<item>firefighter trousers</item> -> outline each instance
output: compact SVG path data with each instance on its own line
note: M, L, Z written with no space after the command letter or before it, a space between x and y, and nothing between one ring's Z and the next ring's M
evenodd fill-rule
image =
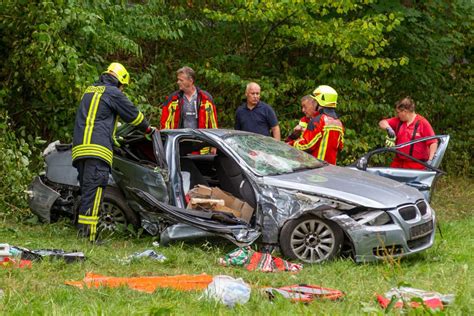
M103 197L103 192L107 186L110 170L110 166L103 160L92 158L85 158L74 163L78 171L78 179L80 183L81 195L80 205L78 211L78 223L79 233L86 237L88 234L91 242L95 241L97 236L97 226L99 218L99 212Z

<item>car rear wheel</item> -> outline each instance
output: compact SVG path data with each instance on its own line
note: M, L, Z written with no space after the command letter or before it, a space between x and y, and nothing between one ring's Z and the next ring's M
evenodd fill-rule
M332 259L339 253L344 239L342 229L335 223L331 221L314 216L306 215L287 222L283 227L280 234L280 246L283 253L286 257L293 259L298 259L305 262L312 263L317 263Z
M138 228L139 224L139 219L137 215L127 204L122 194L119 189L112 187L107 187L104 193L103 201L101 207L99 218L98 230L102 232L113 232L122 227L127 227L130 223L134 228Z

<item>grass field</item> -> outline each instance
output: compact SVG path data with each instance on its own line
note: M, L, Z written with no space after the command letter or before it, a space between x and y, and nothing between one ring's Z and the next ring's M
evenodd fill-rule
M32 269L0 269L0 287L4 293L0 301L0 313L11 315L38 314L62 315L66 314L147 315L245 314L258 315L288 315L299 314L312 315L383 314L375 300L375 293L381 294L402 283L421 289L456 294L455 303L444 312L450 315L474 315L474 265L474 183L473 179L444 178L438 184L432 204L436 210L443 237L437 232L436 245L422 254L396 261L388 261L375 264L356 264L349 259L339 260L320 265L306 265L300 273L294 274L282 272L275 274L249 272L242 268L222 267L217 264L218 258L235 248L232 244L203 242L192 244L177 243L171 246L156 248L152 246L153 239L149 236L141 237L115 238L99 246L90 245L87 241L76 239L75 229L66 221L48 225L20 224L9 217L0 218L0 241L32 249L47 248L76 249L84 252L87 258L86 262L69 264L58 260L54 261L34 262ZM123 288L110 289L106 288L82 290L64 285L65 280L81 280L88 271L110 276L149 276L206 273L212 275L224 274L242 278L253 287L250 302L231 309L217 303L200 298L202 292L183 292L159 288L152 295ZM309 304L291 303L280 297L271 302L258 288L265 286L284 286L298 283L315 284L344 291L346 295L342 301L315 301ZM169 259L163 263L145 259L122 265L119 260L134 252L153 249L164 254ZM412 309L408 314L417 313Z

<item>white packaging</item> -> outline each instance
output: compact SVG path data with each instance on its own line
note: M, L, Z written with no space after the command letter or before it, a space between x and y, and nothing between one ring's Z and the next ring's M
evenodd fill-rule
M11 256L10 252L10 248L9 244L3 243L1 244L0 245L0 258L9 257Z
M208 286L205 292L204 291L204 296L208 298L212 298L217 300L229 307L232 307L236 304L245 304L250 298L251 289L249 285L244 282L241 278L235 279L229 276L223 275L219 275L214 277L212 282Z

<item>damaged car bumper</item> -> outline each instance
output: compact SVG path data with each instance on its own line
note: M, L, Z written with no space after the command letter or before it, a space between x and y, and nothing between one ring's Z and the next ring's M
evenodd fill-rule
M402 206L395 209L380 211L369 211L356 214L350 216L346 214L342 214L328 217L342 226L348 238L352 241L354 258L358 262L369 262L383 260L414 254L425 250L431 247L434 243L435 231L435 216L433 211L425 201L419 201L415 204L411 204Z
M53 205L60 195L59 193L52 189L43 182L40 176L37 176L30 185L27 192L29 196L29 206L33 213L37 215L42 221L50 223L51 218L51 209Z

